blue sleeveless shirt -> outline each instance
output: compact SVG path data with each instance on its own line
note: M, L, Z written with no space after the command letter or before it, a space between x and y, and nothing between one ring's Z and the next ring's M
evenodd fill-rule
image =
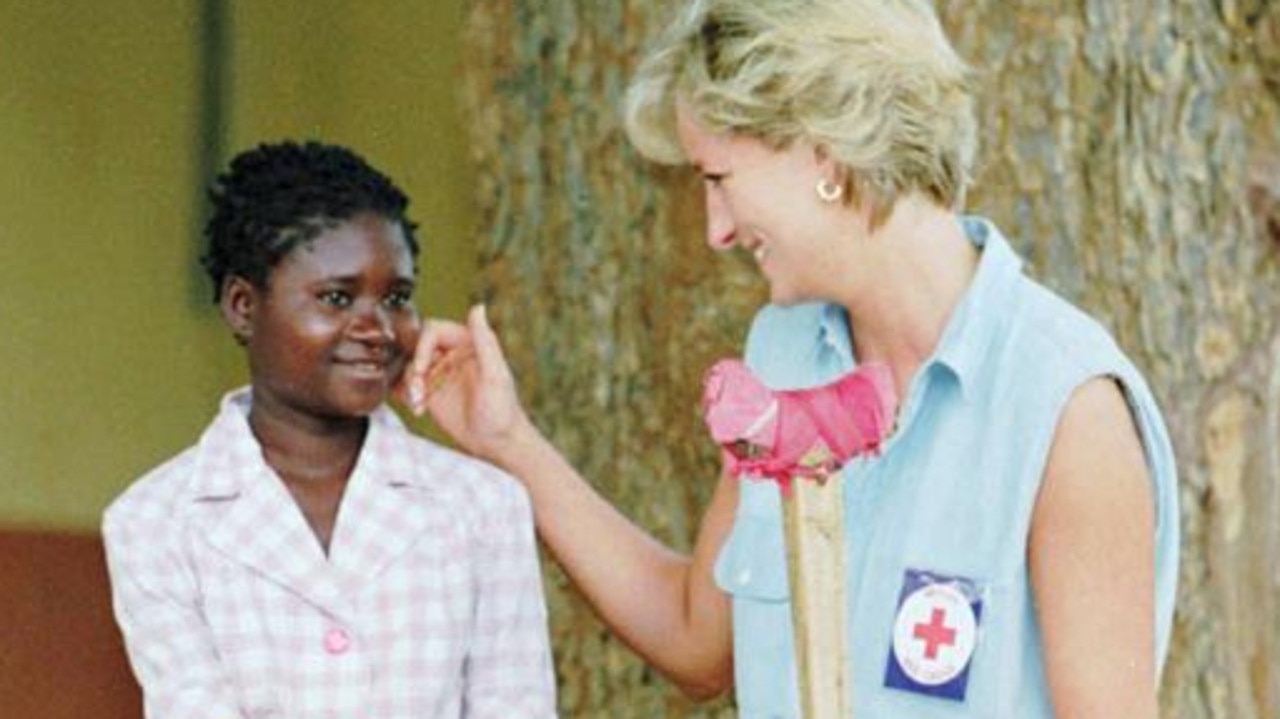
M1173 614L1179 542L1176 471L1170 440L1154 399L1143 378L1100 325L1023 274L1020 260L994 225L980 218L965 218L966 232L983 251L974 279L948 323L934 355L920 369L902 404L897 431L879 458L856 461L844 469L849 582L848 607L853 705L856 719L937 719L963 717L1052 718L1026 558L1031 515L1059 418L1074 389L1095 376L1114 376L1124 389L1144 446L1156 504L1155 611L1157 666L1163 666ZM741 719L799 719L780 496L775 484L743 479L733 528L715 563L715 580L733 599L736 695ZM816 303L788 307L768 306L757 315L747 342L746 362L769 387L786 390L825 384L855 366L847 317L841 307Z

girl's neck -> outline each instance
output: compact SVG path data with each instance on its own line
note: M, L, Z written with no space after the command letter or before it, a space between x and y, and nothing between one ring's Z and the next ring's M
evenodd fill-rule
M287 483L303 482L336 483L344 484L354 467L367 432L368 418L361 418L339 421L320 421L313 418L305 418L294 412L264 405L254 402L249 413L249 424L262 449L265 460Z

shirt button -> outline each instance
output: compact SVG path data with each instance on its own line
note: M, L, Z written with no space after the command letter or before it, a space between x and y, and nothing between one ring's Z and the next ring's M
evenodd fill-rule
M324 648L329 654L336 655L344 653L350 648L351 642L350 635L343 628L332 628L326 634L324 640Z

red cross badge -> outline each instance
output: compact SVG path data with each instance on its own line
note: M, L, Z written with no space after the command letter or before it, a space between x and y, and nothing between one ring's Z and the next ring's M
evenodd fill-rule
M969 579L909 569L905 573L893 630L893 640L886 669L885 686L921 694L959 701L965 698L970 664L978 643L982 603L976 583Z

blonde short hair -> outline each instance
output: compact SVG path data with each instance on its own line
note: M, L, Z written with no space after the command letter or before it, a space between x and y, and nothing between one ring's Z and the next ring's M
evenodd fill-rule
M666 29L641 63L627 93L625 116L627 133L639 152L653 160L676 165L686 161L675 131L676 102L689 109L706 129L750 135L779 150L803 140L824 149L849 172L848 197L871 200L886 215L899 195L919 191L945 207L962 203L976 149L976 127L968 67L951 47L928 0L692 0L684 13Z

